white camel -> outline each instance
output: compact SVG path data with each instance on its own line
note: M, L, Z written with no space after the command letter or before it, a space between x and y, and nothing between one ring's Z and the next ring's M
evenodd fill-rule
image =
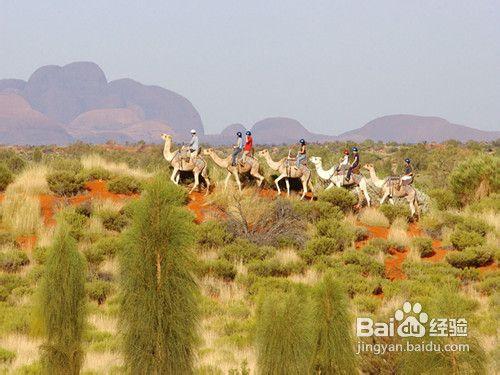
M171 177L171 181L178 185L180 177L180 171L188 171L193 173L194 177L194 184L190 192L191 194L199 185L199 176L201 175L205 179L207 187L205 195L208 195L210 186L210 182L208 177L207 162L199 156L191 162L189 159L189 152L185 153L181 150L171 151L172 141L172 136L167 134L162 134L161 137L165 142L163 152L164 158L172 165L173 169Z
M367 182L366 178L364 176L360 176L359 179L353 176L352 181L354 182L345 185L344 179L344 175L335 173L336 167L335 165L331 168L327 170L323 170L322 158L317 156L312 156L309 160L314 164L319 177L324 180L330 183L326 188L326 191L334 186L341 187L343 186L346 187L354 186L358 188L358 206L362 203L363 197L367 200L367 205L370 206L371 204L371 199L368 193Z
M257 179L257 185L260 187L265 178L259 173L260 164L258 160L250 156L247 156L243 164L239 162L234 166L232 164L232 155L222 158L217 154L215 150L209 148L203 150L203 154L211 157L215 164L220 167L228 171L228 173L225 179L224 190L226 190L230 177L233 176L238 186L240 193L242 190L241 183L239 175L242 174L249 173L253 177Z
M302 184L303 191L301 197L302 200L308 191L308 186L313 194L313 187L311 181L311 173L310 169L305 166L301 168L296 167L293 161L288 161L287 163L287 158L283 158L276 162L271 157L269 151L265 149L266 150L259 151L258 155L264 158L268 164L270 168L274 170L279 172L280 174L274 181L278 191L278 195L282 194L279 185L279 181L285 178L286 185L287 189L287 196L290 196L290 191L289 178L297 178L301 180ZM311 196L311 201L313 198Z
M408 202L412 217L416 214L418 218L420 212L416 189L409 185L398 187L399 183L399 179L393 179L389 177L384 179L379 178L376 173L373 164L367 164L362 166L369 171L370 177L370 181L377 188L381 189L383 194L379 204L383 204L388 197L391 204L394 204L394 197L399 198L404 198Z

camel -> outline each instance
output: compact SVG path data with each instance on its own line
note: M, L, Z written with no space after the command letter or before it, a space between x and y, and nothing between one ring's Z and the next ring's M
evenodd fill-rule
M232 157L230 156L223 158L219 157L217 153L213 149L209 148L203 150L203 154L211 157L214 162L220 167L228 171L225 181L224 190L226 190L230 177L233 176L238 186L240 193L242 190L241 183L239 175L241 174L248 173L252 176L257 179L257 184L259 188L264 180L264 177L259 173L259 169L260 165L259 161L253 157L247 156L244 164L237 162L236 166L232 166Z
M162 134L161 137L165 142L163 152L164 158L173 166L173 172L171 176L171 181L178 185L180 177L180 171L185 171L192 172L194 176L194 184L190 192L191 194L199 185L199 178L200 174L205 180L207 185L205 196L209 194L210 182L208 177L207 164L204 158L198 157L192 162L188 161L189 156L184 154L182 150L171 151L172 141L172 136L167 134Z
M334 186L340 187L344 186L346 187L350 186L354 186L359 187L358 192L358 206L362 203L363 197L367 200L367 205L370 206L371 204L371 199L368 193L367 182L365 176L360 176L360 178L354 178L354 174L352 178L353 183L346 184L344 181L344 175L335 173L336 167L335 165L328 170L324 170L322 164L322 157L312 156L309 160L315 165L317 173L320 178L329 182L329 185L326 187L326 191Z
M394 203L393 197L400 198L404 198L408 202L410 209L412 218L415 214L419 217L419 205L417 199L417 193L415 189L410 185L404 186L398 189L394 180L389 177L385 179L380 179L376 174L373 164L367 164L362 166L369 171L370 175L370 180L376 188L382 189L383 195L380 201L380 204L383 204L388 197L391 204L395 204Z
M265 149L258 152L258 155L264 158L271 169L279 172L280 174L274 181L278 191L278 195L282 194L279 186L279 182L284 178L286 179L287 195L288 197L290 195L290 191L289 178L299 178L302 183L303 193L302 191L301 199L303 199L308 191L308 186L313 193L313 187L311 181L311 171L305 166L301 168L297 168L293 163L293 161L291 165L287 165L286 160L288 158L284 158L276 162L272 159L268 150ZM311 201L313 198L311 196Z

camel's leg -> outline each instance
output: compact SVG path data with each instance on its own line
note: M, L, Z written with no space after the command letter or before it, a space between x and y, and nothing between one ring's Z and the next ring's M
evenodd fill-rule
M235 179L238 186L238 187L240 194L242 190L241 184L241 180L240 182L239 176L237 172L236 173L235 171L233 175Z
M290 183L288 178L286 178L285 183L286 183L287 193L287 197L291 196L290 195Z
M263 176L259 174L259 172L252 169L250 172L250 175L257 179L257 185L259 188L262 184L264 180L264 178Z
M411 217L413 217L415 213L416 209L415 211L415 207L414 204L412 200L410 200L409 203L411 213Z
M371 202L370 201L370 197L367 190L367 185L365 179L361 180L359 187L361 191L362 191L367 202L367 206L369 207Z
M303 190L300 200L304 199L305 196L308 191L308 185L306 180L302 180L302 186Z
M207 170L205 165L205 168L200 172L204 179L205 179L206 185L206 189L205 196L207 196L209 194L210 190L210 184L211 184L209 179ZM198 182L199 184L199 181Z
M383 196L380 201L380 204L383 204L389 195L389 192L385 192Z
M275 180L276 181L274 181L277 188L278 194L279 196L281 193L281 191L279 185L279 181L285 177L285 175L281 174L283 175L278 176Z
M180 178L180 172L178 172L176 176L176 184L179 184Z
M231 174L229 171L225 179L224 187L224 191L227 190L228 183L231 176Z
M174 167L171 177L171 181L176 184L178 184L177 173L178 175L179 169ZM180 176L180 173L179 174Z
M194 172L194 181L195 181L193 186L191 190L190 191L191 194L199 185L199 172Z
M390 197L389 199L389 203L393 205L395 204L395 199L394 201L393 197Z
M312 194L311 195L311 200L313 200L314 196L314 187L310 179L309 178L308 185L310 190Z

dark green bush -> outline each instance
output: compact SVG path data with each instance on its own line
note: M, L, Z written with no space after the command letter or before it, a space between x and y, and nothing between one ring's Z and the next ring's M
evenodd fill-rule
M276 248L269 246L259 246L247 240L243 239L237 239L235 242L222 248L221 253L221 257L229 261L234 262L242 261L243 263L247 263L253 260L262 260L271 257L276 253Z
M465 217L462 222L457 224L457 229L468 232L474 232L479 234L484 237L488 232L492 230L493 228L485 222L483 220L472 217Z
M0 252L0 269L6 272L16 272L22 267L29 264L29 259L25 252L17 249L11 249L6 251Z
M369 232L367 228L365 227L360 226L356 226L355 229L355 239L356 241L360 241L368 239L369 235Z
M56 171L51 173L47 176L47 180L48 184L50 190L56 194L63 196L71 196L76 195L81 192L85 190L84 179L81 175L73 172L67 171Z
M27 286L26 280L22 277L18 275L14 274L8 274L0 273L0 301L5 301L14 289L22 287Z
M480 292L490 296L496 293L500 290L500 274L497 272L491 272L493 273L489 273L485 274L484 279L478 283L476 287Z
M452 244L456 249L461 250L466 249L464 248L471 247L481 245L485 243L485 238L478 233L471 231L467 231L457 228L450 234L450 240Z
M455 208L459 206L459 202L453 192L447 189L433 189L428 192L429 195L434 201L438 210L444 211L451 208Z
M325 190L318 195L318 199L321 203L321 201L327 202L335 206L336 206L344 212L351 210L353 206L357 203L357 197L351 192L346 189L334 187L328 190Z
M13 180L13 176L11 172L4 164L0 164L0 191L4 191L7 187Z
M40 265L45 263L47 257L47 253L48 249L45 247L40 246L36 246L33 251L33 259L34 259L36 263Z
M446 259L448 263L457 268L478 267L486 265L490 263L493 259L493 252L490 248L477 246L475 247L470 247L460 252L454 252L446 255Z
M9 365L16 357L16 353L0 347L0 365Z
M123 230L128 223L127 218L119 212L107 211L102 211L100 215L103 225L107 230L115 231L119 232Z
M71 236L78 240L82 238L86 224L87 224L88 218L80 213L76 212L76 210L72 208L68 208L63 210L58 213L58 216L68 224L70 228L70 232Z
M281 262L277 259L267 259L263 260L254 260L248 264L248 272L256 275L262 277L287 277L294 273L300 273L304 272L306 268L306 264L301 261L285 262Z
M380 211L386 216L390 223L394 222L395 219L400 218L408 219L410 216L410 210L408 206L409 205L399 204L382 204L379 208Z
M434 252L432 245L432 241L430 238L424 237L414 237L416 238L412 238L411 242L413 247L417 250L422 258L431 256Z
M113 291L113 287L112 283L106 281L100 280L94 280L85 284L87 294L91 300L96 301L100 305L106 301L106 300Z
M107 180L111 179L112 175L111 172L101 167L92 167L94 168L87 169L82 172L82 174L84 177L86 181L95 180Z
M113 257L118 254L121 249L123 244L119 237L104 237L95 242L92 246L96 251L102 254L107 257Z
M320 219L326 218L340 220L344 219L344 213L339 207L333 206L328 202L323 200L312 201L294 201L293 203L295 211L302 217L308 221L314 222Z
M118 176L111 178L108 182L107 187L110 192L118 194L136 194L141 192L142 188L142 183L137 178L130 176Z
M88 200L87 200L75 206L75 212L88 218L92 215L93 210L92 207L92 203Z
M367 245L368 245L372 246L385 253L389 253L390 248L391 248L391 242L383 238L374 238L370 240Z
M208 260L201 263L200 267L200 271L201 275L210 275L224 279L226 281L230 281L234 280L237 274L237 271L234 264L225 259L217 259L215 260Z
M92 246L90 246L84 249L83 250L83 254L84 254L88 264L92 266L94 268L96 268L104 261L105 257L103 253L98 249Z
M362 274L365 275L384 276L385 272L385 265L380 263L370 256L363 253L355 250L350 251L346 251L342 256L344 264L349 265L354 265L359 266Z
M308 241L306 245L306 249L299 254L306 262L310 264L314 262L317 258L325 255L329 255L335 252L342 251L344 246L336 239L323 236L318 236L320 237L315 237Z
M226 225L222 222L212 220L201 223L198 227L198 244L205 248L214 248L223 246L229 244L233 239L233 235L227 231Z

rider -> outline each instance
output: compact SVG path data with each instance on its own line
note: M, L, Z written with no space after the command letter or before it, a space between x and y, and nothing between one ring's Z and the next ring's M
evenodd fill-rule
M344 155L343 156L340 160L340 162L335 171L336 171L337 175L341 170L343 174L348 167L349 163L349 152L346 148L343 152Z
M236 164L237 156L241 153L243 149L243 144L242 135L241 131L236 133L237 137L237 142L235 146L233 146L232 161L232 166L236 166Z
M189 146L190 156L189 160L191 164L198 155L200 150L199 145L199 140L195 129L193 129L189 132L193 135L192 136Z
M245 145L244 146L243 152L242 161L245 162L247 156L251 154L253 149L253 139L250 131L246 131Z
M353 155L353 160L349 168L346 176L345 179L346 182L349 182L351 175L353 171L356 167L358 167L360 161L359 159L359 155L357 147L352 147Z
M306 143L304 139L300 139L299 141L300 147L299 151L298 151L295 163L297 168L300 168L301 164L307 159L306 152Z
M411 160L408 158L405 159L404 174L402 176L400 180L400 184L406 186L406 185L410 185L413 181L413 169L411 165Z

